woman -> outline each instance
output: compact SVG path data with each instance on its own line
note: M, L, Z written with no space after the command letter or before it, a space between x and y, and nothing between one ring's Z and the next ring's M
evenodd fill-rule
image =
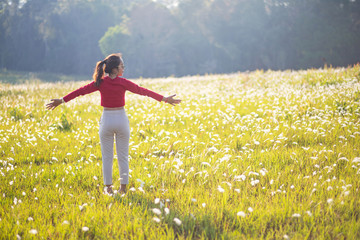
M101 105L104 111L101 118L99 131L102 155L104 183L108 194L112 194L112 173L113 155L114 135L116 139L116 146L120 176L120 193L126 193L126 187L129 182L128 178L129 168L128 160L130 131L129 126L129 122L124 108L125 102L125 92L128 91L141 95L147 96L159 101L163 101L172 105L179 104L182 100L172 98L176 95L166 97L147 89L143 88L128 80L121 77L124 70L124 65L121 54L111 54L102 61L97 63L93 76L94 81L78 89L59 99L51 99L51 102L46 105L47 109L54 109L61 104L69 101L81 95L85 95L96 91L100 91L101 97ZM103 78L104 72L109 74Z

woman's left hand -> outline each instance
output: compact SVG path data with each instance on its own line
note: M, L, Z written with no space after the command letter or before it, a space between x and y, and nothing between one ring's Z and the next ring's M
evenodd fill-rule
M173 97L177 95L175 94L173 95L172 95L168 97L164 97L163 100L164 101L174 106L177 104L178 104L182 101L179 99L174 99Z

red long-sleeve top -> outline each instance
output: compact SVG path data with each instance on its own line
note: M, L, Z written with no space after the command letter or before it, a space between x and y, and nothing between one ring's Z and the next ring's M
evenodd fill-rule
M129 91L133 93L150 97L158 101L162 101L163 96L159 94L145 88L141 87L134 83L124 78L118 77L112 79L108 76L105 76L99 87L96 86L94 81L68 94L63 98L65 102L67 102L81 95L85 95L96 91L100 91L101 97L101 106L110 108L117 107L123 107L125 104L125 92Z

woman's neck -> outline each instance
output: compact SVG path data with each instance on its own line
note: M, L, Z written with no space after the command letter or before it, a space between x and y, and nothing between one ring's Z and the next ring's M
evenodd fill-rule
M109 77L112 79L114 79L118 76L115 74L109 74Z

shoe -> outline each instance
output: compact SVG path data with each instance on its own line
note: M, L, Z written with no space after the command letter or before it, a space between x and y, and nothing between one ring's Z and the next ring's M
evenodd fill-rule
M113 195L112 194L114 193L112 187L113 186L106 186L104 190L105 194Z

